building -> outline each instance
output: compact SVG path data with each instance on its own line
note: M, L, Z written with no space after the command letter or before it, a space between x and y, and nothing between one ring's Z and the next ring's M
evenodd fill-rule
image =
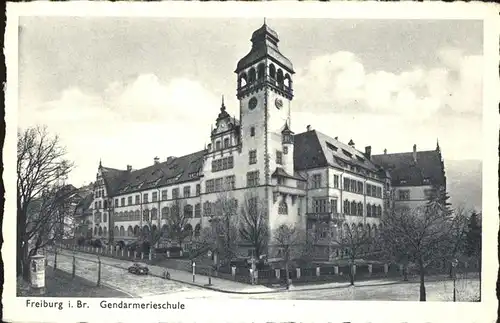
M251 51L236 64L237 95L240 105L238 119L228 114L223 100L210 135L210 144L203 150L182 157L169 157L162 163L157 156L149 167L134 170L130 165L124 170L109 168L99 164L91 207L93 211L92 236L120 240L135 240L142 230L161 230L165 228L170 213L182 203L182 210L190 219L185 229L192 232L195 240L201 229L210 225L210 220L215 214L215 205L222 193L228 195L236 205L256 197L263 201L270 232L286 222L319 234L317 245L323 258L332 258L336 250L329 242L339 229L346 226L366 230L371 234L376 234L384 209L391 205L392 176L398 178L400 163L388 171L379 163L382 159L371 155L371 146L362 151L357 150L353 141L345 144L309 127L304 132L295 134L292 130L293 64L278 49L278 34L265 24L251 35ZM252 247L241 240L241 253L251 253Z

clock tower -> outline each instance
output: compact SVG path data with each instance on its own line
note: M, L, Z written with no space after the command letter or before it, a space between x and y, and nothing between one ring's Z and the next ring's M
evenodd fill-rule
M290 112L293 97L292 76L294 72L292 62L282 54L278 47L279 38L276 32L265 23L254 32L251 39L252 45L250 52L239 61L235 72L237 76L237 97L240 102L240 112L242 147L243 152L256 151L257 155L257 163L261 171L261 184L269 185L271 181L271 174L278 166L293 171L293 159L283 158L283 150L289 150L289 147L284 147L282 139L282 131L287 127L291 127ZM290 165L281 165L286 160Z

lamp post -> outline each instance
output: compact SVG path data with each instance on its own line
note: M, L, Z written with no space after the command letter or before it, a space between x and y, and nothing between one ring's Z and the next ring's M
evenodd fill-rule
M456 259L455 258L452 262L453 278L453 302L456 302L456 268L458 264L458 260Z

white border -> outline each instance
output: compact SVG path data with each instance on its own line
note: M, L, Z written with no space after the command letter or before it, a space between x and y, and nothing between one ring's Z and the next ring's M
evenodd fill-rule
M104 320L127 322L152 321L268 321L391 322L495 322L497 303L494 285L498 268L497 254L498 210L498 157L497 153L499 128L498 104L500 83L498 79L499 45L498 31L500 26L495 7L491 5L467 3L378 3L374 2L352 3L278 1L257 3L239 2L187 2L135 3L84 2L55 3L51 2L7 3L7 24L5 43L7 74L6 101L6 136L3 154L5 169L3 176L6 189L3 232L5 242L1 251L5 264L5 281L3 297L3 307L6 321L41 322L100 321ZM179 17L264 17L362 19L477 19L484 20L484 64L483 183L483 303L402 302L338 301L304 301L188 300L184 301L188 310L167 312L122 310L99 310L99 299L83 299L92 305L93 310L69 309L59 310L29 310L24 305L24 299L16 297L15 271L16 207L16 168L15 163L18 92L17 66L18 62L18 16L102 16Z

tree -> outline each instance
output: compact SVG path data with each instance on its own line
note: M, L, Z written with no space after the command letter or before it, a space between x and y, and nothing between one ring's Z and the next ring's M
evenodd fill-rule
M183 242L191 235L191 231L188 229L189 219L186 215L184 211L184 207L186 206L186 202L180 199L176 199L170 209L170 213L167 219L167 233L169 238L174 241L178 243L179 247L182 247Z
M149 249L156 246L162 237L166 236L166 230L162 230L159 226L159 215L156 209L154 209L156 213L150 212L152 213L144 214L143 219L143 229L141 230L141 234L140 238L143 244L143 248L145 252L149 252Z
M363 229L355 224L353 223L351 226L345 222L340 233L335 240L341 249L342 250L347 252L347 256L351 267L350 270L350 284L354 286L354 278L353 265L355 264L355 260L359 258L360 255L366 252L368 246L373 242L371 237L368 231Z
M247 194L240 209L241 219L239 231L242 240L250 244L254 248L256 259L259 259L260 255L266 250L269 238L267 212L267 208L264 201L258 197L253 195Z
M479 294L481 298L481 282L482 260L481 254L482 250L482 236L481 213L472 212L469 221L466 236L465 251L467 256L476 259L478 263L479 279Z
M52 136L48 133L47 128L38 126L22 131L18 129L17 140L17 264L16 268L17 274L29 279L29 259L32 254L45 245L51 242L61 234L53 234L56 222L62 225L61 217L69 215L65 212L68 203L74 196L72 187L63 184L74 165L65 158L66 151L64 147L60 145L60 139L56 136ZM34 249L29 245L34 242Z
M407 208L396 208L392 212L388 212L382 222L383 226L380 233L383 248L389 253L398 254L404 253L409 262L416 262L419 270L420 282L420 301L426 301L425 276L425 270L428 265L436 260L444 259L449 251L451 230L452 230L451 219L450 214L441 205L433 204L429 204L425 206L413 209Z
M274 231L273 236L273 242L279 249L279 255L281 255L285 264L286 280L287 287L289 283L288 279L289 277L289 265L291 260L297 257L301 254L302 249L305 242L305 232L294 225L288 224L282 224Z
M217 198L214 204L214 210L209 219L215 240L217 248L222 259L228 262L236 255L238 242L238 223L237 219L238 201L232 197L230 193L226 191L222 191L217 194Z

